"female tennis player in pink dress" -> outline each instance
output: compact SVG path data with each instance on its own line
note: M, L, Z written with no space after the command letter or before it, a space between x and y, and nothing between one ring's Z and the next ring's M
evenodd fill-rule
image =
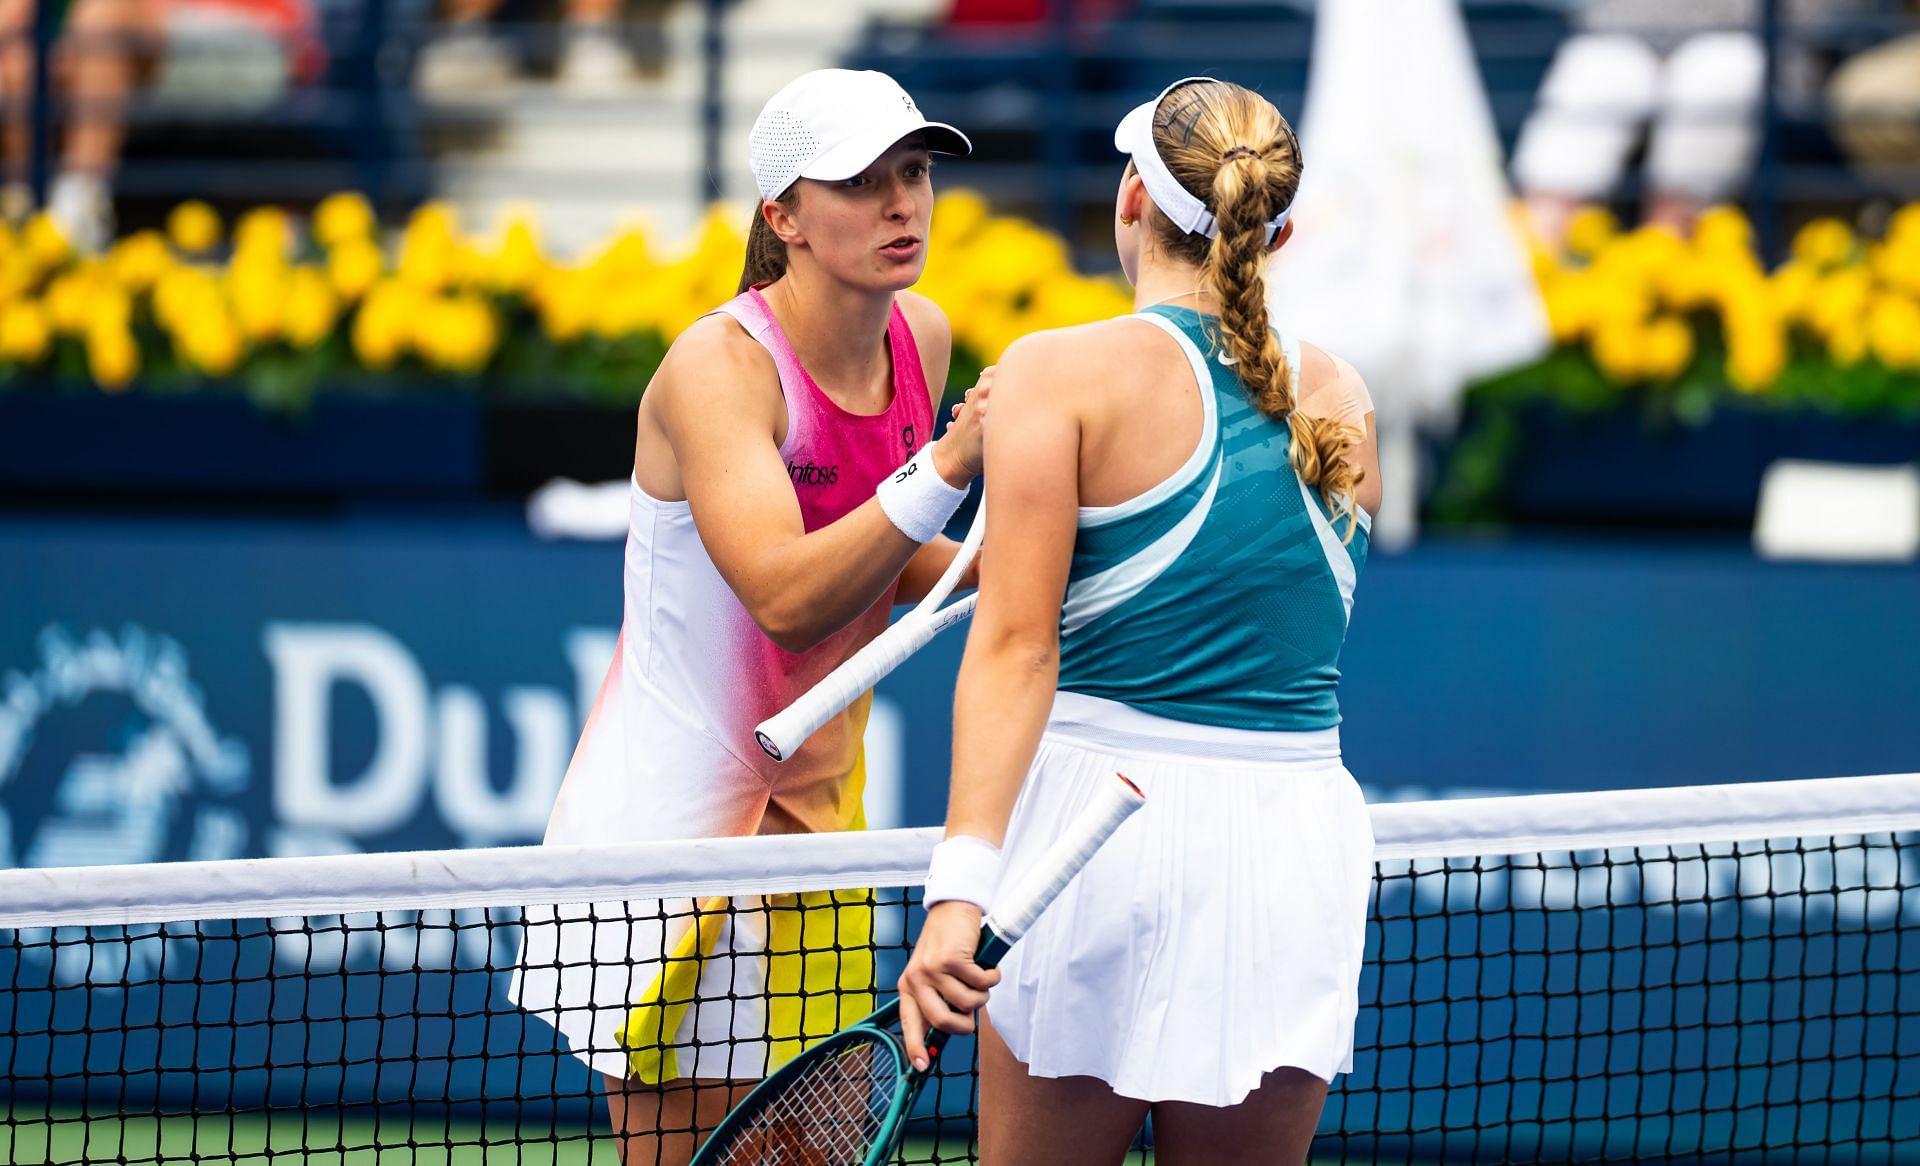
M1265 309L1264 265L1285 240L1302 161L1295 135L1269 101L1237 85L1198 77L1178 83L1122 120L1115 144L1132 159L1117 196L1117 248L1137 296L1134 316L1022 338L1000 361L986 462L991 558L957 684L949 836L935 851L925 928L901 982L903 1025L914 1057L927 1023L964 1032L981 1005L981 1159L985 1166L1110 1166L1151 1113L1159 1163L1302 1163L1331 1079L1350 1066L1372 861L1370 819L1339 751L1338 661L1379 487L1369 399L1356 373L1337 357L1274 332ZM1140 785L1146 800L993 973L971 961L983 907L1030 866L1061 826L1117 770Z
M753 225L741 294L692 326L672 346L639 406L619 645L560 790L545 841L562 844L861 829L862 737L871 697L855 702L777 767L756 746L753 727L803 693L887 626L890 606L925 593L957 550L939 534L979 470L984 387L978 386L944 438L931 440L950 355L950 327L933 303L905 291L923 270L932 200L929 153L968 153L960 131L924 118L900 86L881 73L823 70L800 77L771 98L752 130L752 166L764 204ZM804 895L791 902L615 903L530 910L512 998L559 1030L573 1053L601 1073L627 1163L683 1163L748 1083L872 1006L873 967L860 939L870 925L862 895ZM844 936L846 958L801 953L800 931Z

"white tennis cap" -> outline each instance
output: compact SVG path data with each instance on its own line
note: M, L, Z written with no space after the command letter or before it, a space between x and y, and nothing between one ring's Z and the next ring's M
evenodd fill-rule
M905 90L889 76L878 71L824 69L806 73L785 86L765 104L751 131L751 165L762 199L774 199L800 177L837 182L857 175L900 140L913 133L923 133L930 151L964 156L971 152L971 141L953 126L926 120Z

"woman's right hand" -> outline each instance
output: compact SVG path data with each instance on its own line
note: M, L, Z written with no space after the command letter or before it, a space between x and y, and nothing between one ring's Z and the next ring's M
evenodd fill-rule
M986 1003L988 991L1000 981L1000 970L981 968L974 958L981 930L982 911L972 903L955 900L940 902L930 909L908 964L897 984L903 1041L914 1067L924 1072L931 1063L926 1036L933 1027L956 1035L973 1032L975 1012Z
M964 487L980 474L983 461L984 426L995 366L988 366L981 373L975 385L966 391L962 402L952 406L952 423L934 447L935 466L950 485Z

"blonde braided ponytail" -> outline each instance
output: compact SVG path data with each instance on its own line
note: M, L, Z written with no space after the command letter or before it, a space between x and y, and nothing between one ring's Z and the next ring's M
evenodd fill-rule
M1290 461L1303 482L1318 489L1330 510L1347 512L1349 540L1357 520L1353 501L1362 473L1348 456L1365 436L1357 429L1299 413L1290 386L1290 371L1267 314L1265 272L1270 246L1267 223L1291 203L1299 184L1301 161L1297 136L1272 104L1249 90L1227 82L1203 81L1178 88L1164 98L1155 114L1154 137L1159 153L1181 185L1205 203L1219 227L1216 238L1183 232L1156 209L1150 212L1157 243L1173 255L1201 267L1203 285L1219 306L1219 335L1252 401L1267 416L1290 426Z

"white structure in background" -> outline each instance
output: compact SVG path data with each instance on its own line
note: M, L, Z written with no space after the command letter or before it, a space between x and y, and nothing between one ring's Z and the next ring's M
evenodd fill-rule
M531 203L550 249L567 256L605 243L622 224L637 218L669 243L687 238L704 208L698 194L704 159L702 128L704 3L684 0L665 14L666 66L658 77L640 77L620 96L578 97L552 86L523 82L475 99L490 127L483 140L444 152L435 162L442 189L469 226L484 227ZM751 123L768 97L801 72L840 63L870 20L910 21L933 18L944 9L944 0L737 0L727 5L721 159L724 190L734 200L748 200L753 190L746 145Z
M1459 0L1343 0L1319 5L1301 134L1305 168L1296 206L1297 235L1276 258L1271 275L1272 307L1280 326L1349 360L1366 379L1376 403L1386 501L1372 531L1376 546L1403 547L1417 535L1418 426L1450 423L1463 385L1478 376L1526 362L1544 351L1550 334L1524 246L1513 228L1500 144L1458 7Z
M1880 467L1780 459L1769 466L1762 480L1754 533L1754 548L1761 557L1777 560L1809 560L1839 562L1899 562L1920 559L1920 467L1905 465Z
M624 538L629 530L630 485L627 479L589 484L566 478L555 478L537 489L526 501L526 518L530 532L542 539L614 540Z

